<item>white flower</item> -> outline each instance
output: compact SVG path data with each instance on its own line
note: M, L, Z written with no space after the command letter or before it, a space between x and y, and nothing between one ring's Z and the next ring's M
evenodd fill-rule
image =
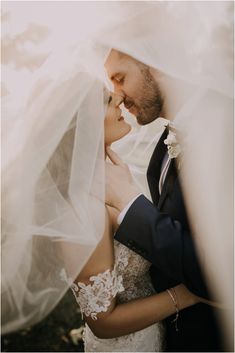
M168 154L170 159L177 158L181 151L180 145L178 144L174 145L176 146L168 146Z
M176 134L170 131L167 137L164 141L165 144L168 145L177 144L176 135Z
M169 131L167 138L164 141L165 144L167 145L168 153L170 159L177 158L181 152L181 148L177 141L176 137L176 133Z

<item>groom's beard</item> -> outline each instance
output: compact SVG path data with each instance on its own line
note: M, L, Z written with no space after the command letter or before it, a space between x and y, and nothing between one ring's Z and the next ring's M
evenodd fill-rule
M163 110L164 101L158 85L151 74L148 68L141 69L143 75L143 79L141 87L140 98L134 102L137 109L137 113L136 117L137 121L140 125L144 125L149 123L155 120L160 117Z

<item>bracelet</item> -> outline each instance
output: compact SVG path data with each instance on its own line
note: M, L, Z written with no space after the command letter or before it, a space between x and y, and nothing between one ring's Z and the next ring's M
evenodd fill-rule
M178 331L179 331L178 327L178 323L177 323L179 316L179 310L177 300L176 293L174 289L175 288L170 288L172 289L167 289L167 292L171 298L173 302L175 307L176 315L174 320L172 320L172 324L174 321L175 325L175 330Z

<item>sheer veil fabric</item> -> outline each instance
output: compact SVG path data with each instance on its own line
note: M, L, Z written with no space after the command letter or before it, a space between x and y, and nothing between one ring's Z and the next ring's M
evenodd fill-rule
M63 2L3 3L3 51L2 144L3 148L2 161L3 224L2 239L2 328L3 334L37 322L50 312L67 290L66 284L60 280L60 272L63 268L75 278L101 238L104 225L104 172L103 120L105 113L103 98L103 84L110 86L104 71L104 63L112 47L116 48L151 66L162 74L164 87L177 99L177 90L189 92L173 117L175 126L181 133L181 142L184 153L180 172L199 254L211 285L217 298L231 307L233 302L232 184L233 47L233 2L117 2ZM132 118L125 113L133 126L131 134L114 144L115 149L129 165L136 181L144 193L149 197L145 175L149 159L163 128L161 118L147 126L139 127ZM225 329L232 338L231 324L232 314L224 317Z

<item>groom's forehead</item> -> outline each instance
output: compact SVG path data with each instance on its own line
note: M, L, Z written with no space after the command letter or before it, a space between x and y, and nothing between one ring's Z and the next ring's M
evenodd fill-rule
M116 50L111 50L111 51L104 65L107 71L119 70L120 66L123 65L124 57L121 53Z
M118 74L119 73L127 70L128 66L129 63L130 65L131 59L131 58L127 55L123 53L116 50L112 50L109 55L105 63L105 66L108 76L111 78Z

